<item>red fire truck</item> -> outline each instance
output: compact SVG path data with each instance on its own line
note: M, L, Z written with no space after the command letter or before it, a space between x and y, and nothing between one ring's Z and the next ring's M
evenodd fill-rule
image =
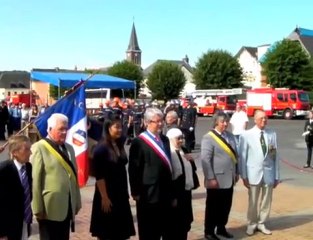
M235 111L236 108L237 96L238 95L242 94L242 89L241 88L237 88L233 89L214 89L200 90L196 90L190 94L193 97L194 101L197 105L197 111L198 115L205 116L210 116L217 112L217 111L222 110L226 113L231 114Z
M27 93L22 93L18 94L15 94L9 97L8 96L9 102L12 102L14 104L24 103L29 107L34 104L36 104L36 96L35 94Z
M310 106L308 93L302 90L291 90L287 88L257 88L259 89L247 90L246 97L246 111L248 116L253 116L255 111L258 109L264 110L269 117L273 116L277 116L282 117L285 119L291 119L294 117L305 116L308 112L310 110Z

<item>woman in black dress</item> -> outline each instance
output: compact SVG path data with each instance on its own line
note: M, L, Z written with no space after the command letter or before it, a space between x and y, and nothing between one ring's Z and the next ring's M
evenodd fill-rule
M104 137L94 149L92 164L93 172L96 179L96 183L92 210L90 231L93 237L98 237L98 240L104 240L108 239L113 240L122 240L127 239L131 236L135 235L135 231L129 200L126 166L128 161L124 147L124 142L122 138L122 124L120 118L114 117L111 119L107 119L104 125Z

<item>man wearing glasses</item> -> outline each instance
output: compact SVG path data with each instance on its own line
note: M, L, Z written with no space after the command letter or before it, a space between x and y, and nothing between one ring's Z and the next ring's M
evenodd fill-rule
M171 211L173 200L172 167L171 168L169 139L161 133L163 126L163 113L158 108L148 108L144 115L144 123L147 129L133 140L130 148L129 165L129 175L131 191L131 195L136 202L139 236L139 240L158 240L162 238L164 240L171 239L169 236Z

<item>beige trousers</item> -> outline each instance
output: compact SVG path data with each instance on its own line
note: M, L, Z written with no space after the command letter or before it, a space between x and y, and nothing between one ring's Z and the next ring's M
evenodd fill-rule
M249 202L247 218L248 218L248 224L251 225L264 224L264 223L268 218L270 214L272 199L273 186L269 186L265 184L264 184L262 180L261 183L257 185L250 185L250 189L248 190L249 196ZM261 197L260 195L261 192Z

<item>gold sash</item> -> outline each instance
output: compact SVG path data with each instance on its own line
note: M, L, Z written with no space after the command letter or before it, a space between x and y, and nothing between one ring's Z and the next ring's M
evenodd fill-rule
M218 137L211 131L208 133L220 146L231 158L234 163L237 164L237 159L233 152L227 144L226 144Z
M68 164L56 150L46 141L44 139L43 142L45 146L49 151L57 160L63 167L65 169L69 176L69 178L75 178L73 179L77 180L74 173L72 169Z

